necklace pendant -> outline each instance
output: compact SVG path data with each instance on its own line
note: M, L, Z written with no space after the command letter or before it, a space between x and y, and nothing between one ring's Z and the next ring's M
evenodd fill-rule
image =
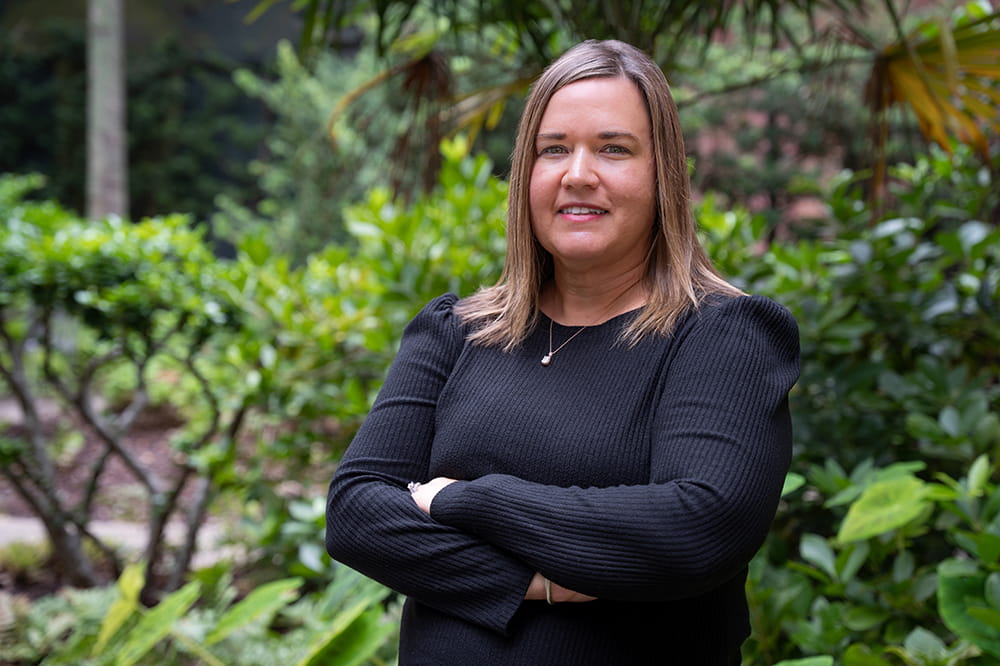
M552 359L552 355L550 354L546 354L542 357L541 361L541 365L546 367L550 365Z

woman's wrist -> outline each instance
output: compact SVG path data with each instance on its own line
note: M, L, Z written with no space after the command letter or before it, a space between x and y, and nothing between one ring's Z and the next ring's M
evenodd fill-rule
M563 602L583 602L592 601L597 598L570 590L551 581L541 574L536 572L533 576L524 595L524 600L545 601L551 605Z
M409 483L407 487L414 501L423 512L430 515L430 510L431 504L436 495L445 487L457 480L444 477L437 477L426 483L413 482Z
M545 600L545 579L541 574L536 572L533 576L524 595L524 600Z

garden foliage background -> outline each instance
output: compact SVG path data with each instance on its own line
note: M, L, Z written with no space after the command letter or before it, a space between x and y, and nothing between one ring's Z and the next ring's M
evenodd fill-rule
M250 166L253 193L231 182L197 215L163 214L135 220L83 220L51 187L52 177L23 173L0 177L0 387L23 417L0 432L1 477L45 524L51 548L20 544L0 550L0 663L391 664L400 600L383 587L329 561L321 549L325 483L376 393L406 321L429 299L447 290L464 295L495 280L501 267L506 186L501 162L510 129L503 107L489 123L447 136L428 131L434 156L387 166L402 148L393 132L432 111L393 108L393 88L366 87L381 67L374 46L348 60L328 53L303 58L283 44L269 72L236 71L235 84L275 114L265 133L266 152ZM803 368L793 394L795 457L771 536L752 564L748 590L754 631L744 650L745 664L1000 664L1000 192L995 135L987 159L956 141L941 147L918 142L907 115L892 118L896 139L882 197L872 198L872 172L860 166L859 132L806 125L788 129L797 153L761 151L809 78L803 71L737 94L767 121L732 120L733 96L686 107L703 241L724 274L744 290L769 296L791 308L800 324ZM100 540L90 529L95 517L126 510L148 538L139 555ZM198 536L207 524L220 526L239 556L193 570ZM172 415L150 459L131 438L142 416L155 411ZM708 45L705 68L724 79L748 53ZM117 466L131 479L126 503L103 483ZM24 595L54 570L66 588ZM691 73L679 70L678 96L698 97ZM712 132L731 135L730 153L703 145ZM807 196L812 214L789 214ZM337 146L316 137L333 128ZM181 526L181 539L167 539L170 526ZM232 256L219 258L221 238Z

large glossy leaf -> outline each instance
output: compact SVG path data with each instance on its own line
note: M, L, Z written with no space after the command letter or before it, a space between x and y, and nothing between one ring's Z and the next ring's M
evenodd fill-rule
M938 604L942 619L947 627L966 640L976 645L989 654L1000 659L1000 632L991 621L995 618L989 611L996 613L985 597L987 576L971 568L965 563L958 564L950 560L942 563L938 568L939 575L938 590Z
M845 542L863 540L901 527L918 517L928 505L926 497L926 483L912 476L878 481L868 487L850 507L838 533L838 541Z

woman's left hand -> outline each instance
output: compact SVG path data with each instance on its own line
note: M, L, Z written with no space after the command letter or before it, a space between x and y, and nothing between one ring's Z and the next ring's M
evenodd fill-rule
M444 477L436 477L429 482L417 484L411 491L411 496L419 508L429 516L431 503L439 491L457 480Z

